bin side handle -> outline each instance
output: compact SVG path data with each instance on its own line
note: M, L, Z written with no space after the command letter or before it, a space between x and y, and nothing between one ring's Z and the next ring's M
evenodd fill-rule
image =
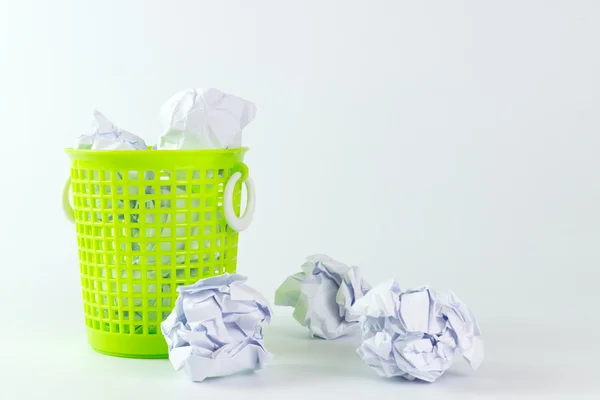
M74 214L73 208L70 203L70 198L69 193L71 185L71 179L72 178L68 177L63 187L62 196L62 206L65 217L72 223L75 223Z
M235 185L242 177L242 172L235 172L229 179L225 187L223 204L226 221L235 231L240 232L248 228L252 220L254 214L256 201L255 196L255 186L250 176L247 176L243 183L246 185L247 191L247 203L245 211L241 217L237 217L233 208L233 197Z

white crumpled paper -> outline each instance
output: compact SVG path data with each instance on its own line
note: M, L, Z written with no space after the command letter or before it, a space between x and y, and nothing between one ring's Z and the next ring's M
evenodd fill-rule
M116 126L96 109L93 115L94 119L92 125L91 133L79 136L76 140L74 146L75 149L90 150L146 150L147 146L143 139Z
M357 351L361 358L380 375L385 377L400 376L409 380L417 379L432 382L441 376L451 365L455 351L459 351L470 364L473 370L477 369L482 362L484 353L480 330L474 316L467 306L450 292L439 295L429 287L403 291L395 280L390 280L377 286L354 304L351 311L363 317L361 324L363 335L362 343Z
M184 90L171 97L163 106L160 113L160 119L166 132L158 138L157 149L170 150L215 149L240 148L242 143L242 129L254 119L256 112L256 107L253 103L235 96L223 93L216 89L212 88L205 90L197 88Z
M347 334L358 327L358 316L350 311L350 307L370 289L370 285L362 279L358 267L349 267L325 255L314 255L307 258L307 262L301 266L303 271L291 276L277 289L275 296L275 305L290 306L295 308L293 316L300 324L307 327L312 335L325 339L334 339Z
M267 301L256 291L245 284L246 278L240 275L225 274L204 279L192 285L178 287L179 296L173 311L161 325L162 332L168 345L169 358L175 370L184 369L189 377L194 381L202 381L209 377L224 376L247 370L256 370L262 368L264 362L272 356L266 350L263 343L262 323L269 323L272 314Z

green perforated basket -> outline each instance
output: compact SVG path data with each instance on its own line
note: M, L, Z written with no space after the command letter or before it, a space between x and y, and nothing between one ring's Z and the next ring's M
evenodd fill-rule
M162 151L118 151L66 150L72 162L71 172L63 191L63 207L67 217L75 223L79 253L81 284L88 341L96 351L109 355L138 358L167 358L167 347L160 329L160 324L172 310L177 296L176 286L192 284L202 278L236 271L238 232L249 226L254 210L254 187L243 160L246 148L228 150ZM242 181L247 185L247 206L243 216L239 217ZM73 205L69 200L70 188Z

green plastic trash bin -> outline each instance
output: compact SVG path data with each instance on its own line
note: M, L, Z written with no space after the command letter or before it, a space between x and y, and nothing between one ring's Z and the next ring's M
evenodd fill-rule
M93 349L103 354L135 358L164 358L168 356L166 344L160 330L160 324L171 312L177 297L176 286L192 284L202 278L236 271L238 232L246 228L252 220L255 204L254 186L243 161L246 148L225 150L178 150L118 151L66 150L72 162L70 176L63 190L63 207L67 218L75 224L79 255L81 284L88 341ZM243 216L239 217L242 183L247 186L247 205Z

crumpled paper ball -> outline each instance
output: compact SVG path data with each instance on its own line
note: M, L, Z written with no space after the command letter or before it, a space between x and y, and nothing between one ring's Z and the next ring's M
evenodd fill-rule
M113 123L97 110L94 110L91 133L79 136L76 140L74 146L75 149L95 150L147 150L147 146L143 139L114 125Z
M225 376L246 370L256 370L262 368L265 361L272 356L264 347L262 324L270 322L272 313L267 300L255 290L246 285L246 276L225 274L204 279L192 285L177 287L179 294L173 311L161 325L162 332L168 345L169 358L175 370L184 370L191 380L200 382L209 377Z
M370 285L361 278L359 267L349 267L325 255L312 255L302 266L302 272L298 273L287 278L277 290L275 296L275 305L294 306L293 316L301 325L307 327L312 335L325 339L334 339L347 334L358 327L359 317L350 310L351 306L370 289Z
M168 150L217 149L239 148L242 144L242 130L255 118L256 108L254 103L232 95L226 94L214 88L204 89L197 88L180 91L170 98L162 107L160 113L160 120L165 132L158 138L157 149Z
M461 353L475 371L483 360L484 352L480 329L474 316L467 306L451 292L438 295L434 290L428 287L403 291L395 280L390 280L375 287L352 307L353 312L363 317L361 325L363 336L361 345L357 351L361 358L380 375L386 377L400 376L409 380L418 379L429 382L435 381L451 366L455 352Z

